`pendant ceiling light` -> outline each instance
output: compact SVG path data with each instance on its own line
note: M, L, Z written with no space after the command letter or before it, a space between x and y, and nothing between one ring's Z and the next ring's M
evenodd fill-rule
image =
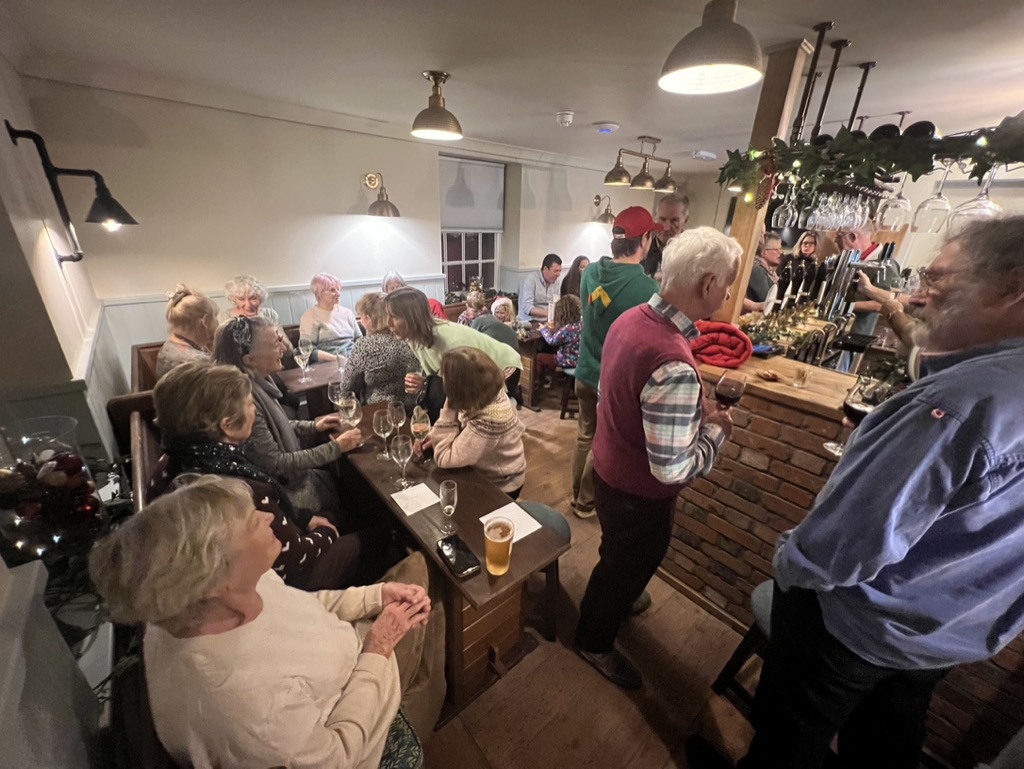
M631 176L624 166L622 156L621 150L618 156L617 161L613 169L606 174L604 184L608 186L629 186L631 181Z
M424 71L423 76L432 82L432 92L428 101L428 107L420 112L415 118L411 132L413 136L424 139L440 141L457 141L463 138L462 130L458 120L452 113L445 108L445 102L441 92L441 85L447 81L450 77L449 73L441 71Z
M663 176L656 182L654 187L655 191L671 194L677 192L677 186L672 176L671 164L669 163Z
M749 30L735 22L738 0L712 0L705 6L701 25L679 41L667 58L658 84L665 91L686 94L709 94L735 91L755 84L763 78L764 60L760 46Z
M645 158L641 170L637 175L633 177L630 185L631 189L653 190L656 184L656 180L649 172L649 160Z

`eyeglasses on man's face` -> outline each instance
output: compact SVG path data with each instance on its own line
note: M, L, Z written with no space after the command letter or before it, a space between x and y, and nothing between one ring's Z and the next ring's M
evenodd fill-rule
M930 267L923 267L918 269L918 273L922 287L933 286L945 279L951 276L965 271L965 268L957 269L938 269Z

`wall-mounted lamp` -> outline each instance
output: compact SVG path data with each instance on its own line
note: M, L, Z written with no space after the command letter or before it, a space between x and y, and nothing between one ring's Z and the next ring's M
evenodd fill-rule
M442 95L441 87L450 77L449 73L441 71L425 71L421 74L432 83L432 91L428 101L428 107L421 111L415 118L411 132L413 136L424 139L442 141L457 141L463 138L462 130L459 122L455 116L445 108L445 101Z
M369 189L378 191L377 199L371 203L368 209L368 214L372 216L395 217L400 217L400 213L397 207L388 198L387 192L384 186L382 174L370 172L364 175L363 180L364 185Z
M595 222L603 224L614 224L615 216L611 209L609 196L595 195L594 204L598 211L599 212L594 219ZM602 200L608 201L607 206L603 212L600 212L600 208Z
M40 156L43 169L56 203L60 217L68 233L73 250L73 254L67 255L57 254L58 262L80 262L84 255L80 245L64 199L58 183L58 176L75 176L92 178L95 182L96 194L85 221L100 224L111 233L126 224L133 225L139 224L110 193L102 176L96 171L85 169L76 169L56 167L51 161L44 141L37 132L16 129L5 119L5 125L13 143L17 145L19 139L29 139L34 143Z
M667 193L674 193L678 188L671 175L671 160L657 157L653 154L661 140L658 138L644 135L637 138L642 144L639 152L623 148L619 149L616 163L612 170L607 173L603 184L609 186L629 186L634 189L649 190ZM622 157L624 154L643 159L643 165L641 171L632 178L624 166ZM656 180L654 176L650 174L650 161L666 163L666 170L662 177ZM650 152L644 152L644 148L647 143L652 145Z

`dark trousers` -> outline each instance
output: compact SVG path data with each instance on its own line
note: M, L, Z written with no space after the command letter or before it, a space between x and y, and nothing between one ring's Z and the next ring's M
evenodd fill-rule
M850 769L917 769L925 736L925 717L933 689L949 670L899 670L880 667L865 661L828 633L824 625L816 591L793 588L784 593L776 584L772 605L770 642L755 699L753 717L756 734L748 754L738 765L738 769L818 769L822 767L833 736L839 732L839 767Z
M626 493L608 485L595 472L593 476L596 512L602 531L599 560L592 573L582 600L576 642L585 652L602 653L611 651L620 626L628 618L632 604L640 595L666 554L671 536L673 514L676 498L662 499L649 499Z

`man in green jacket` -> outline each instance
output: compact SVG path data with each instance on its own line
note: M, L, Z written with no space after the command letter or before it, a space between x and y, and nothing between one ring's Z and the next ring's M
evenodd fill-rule
M604 257L589 266L582 275L580 295L582 303L583 327L574 387L579 401L577 442L572 463L573 485L573 507L578 518L589 518L595 516L591 446L596 430L598 389L604 340L611 325L623 312L648 301L659 288L658 283L645 274L642 263L649 251L654 233L663 229L645 208L634 206L620 212L613 223L612 258Z

